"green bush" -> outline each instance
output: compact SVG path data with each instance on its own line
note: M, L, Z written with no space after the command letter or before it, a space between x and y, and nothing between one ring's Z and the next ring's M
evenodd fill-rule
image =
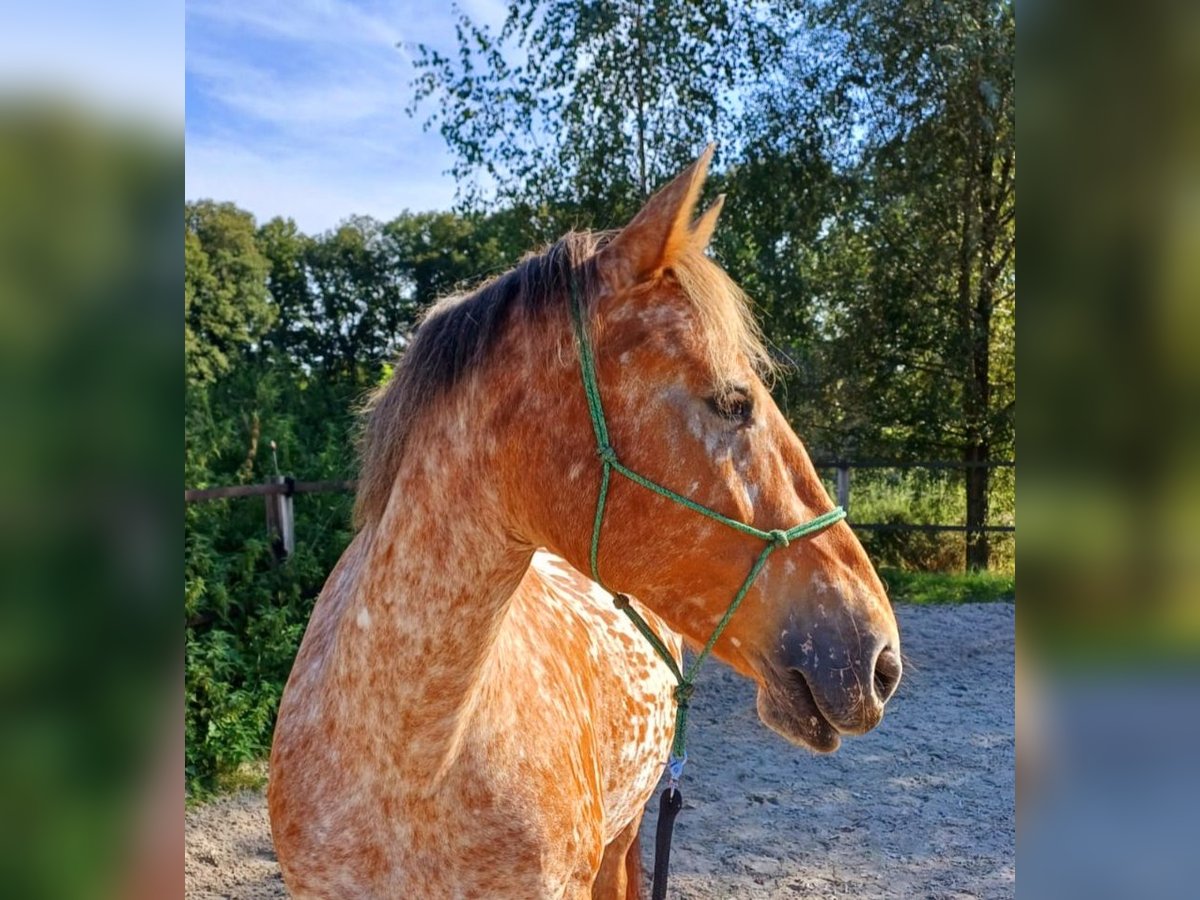
M186 764L189 792L198 797L214 789L241 764L261 759L268 753L276 709L313 604L326 577L350 538L349 524L351 500L350 495L300 495L294 498L297 550L287 561L278 562L265 534L264 504L260 498L244 498L189 505L186 518L185 583L186 651Z

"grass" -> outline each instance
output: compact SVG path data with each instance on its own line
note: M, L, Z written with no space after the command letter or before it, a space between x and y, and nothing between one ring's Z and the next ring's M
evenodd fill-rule
M951 604L973 602L1013 601L1015 597L1015 580L1012 574L991 571L956 573L910 571L894 568L880 568L879 573L894 601L917 604Z

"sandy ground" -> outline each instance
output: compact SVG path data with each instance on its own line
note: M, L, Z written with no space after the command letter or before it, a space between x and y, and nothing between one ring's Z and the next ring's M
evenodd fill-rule
M671 895L681 899L808 897L1005 898L1015 894L1014 717L1014 606L996 603L950 607L897 607L907 666L903 681L880 728L865 737L847 740L836 755L818 758L788 745L757 722L753 687L718 665L709 665L698 684L689 731L689 762L672 855ZM190 898L274 898L286 896L274 859L263 796L245 792L189 811L186 822L186 895ZM658 798L652 799L642 837L649 864Z

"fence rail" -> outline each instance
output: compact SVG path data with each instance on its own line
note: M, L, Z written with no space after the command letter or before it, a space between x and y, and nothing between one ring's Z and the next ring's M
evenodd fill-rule
M277 476L266 483L194 489L185 489L184 503L201 502L259 496L265 497L267 524L280 557L290 556L294 549L294 522L292 499L293 495L311 493L354 492L357 480L296 481L292 476ZM851 509L851 469L939 470L983 468L1014 468L1016 461L903 461L866 459L853 461L833 460L816 460L813 465L819 470L835 469L837 501L849 513ZM857 522L848 516L848 521L854 528L866 531L891 532L1015 533L1015 526L990 524L974 527L956 524L928 523L881 523Z
M913 523L862 523L853 521L848 518L848 524L858 530L886 532L917 532L936 533L940 532L975 533L981 532L994 533L1015 533L1015 526L997 525L986 525L975 527L971 527L964 525Z
M283 481L273 481L267 483L185 490L185 502L196 502L254 496L290 495L305 493L354 492L358 483L354 480L298 481L288 476L280 476Z
M814 466L819 469L839 468L856 469L963 469L986 468L1014 468L1016 464L1013 460L991 461L948 461L942 460L913 462L875 459L847 461L835 460L814 460Z

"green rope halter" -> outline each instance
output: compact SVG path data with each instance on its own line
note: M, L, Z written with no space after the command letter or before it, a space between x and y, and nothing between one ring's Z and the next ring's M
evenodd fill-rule
M582 380L602 466L601 482L594 519L590 552L592 579L603 586L598 564L600 541L612 471L616 472L638 485L742 533L764 541L765 545L705 645L686 670L682 672L667 647L646 621L632 606L628 596L614 592L614 603L631 621L667 666L677 681L673 694L676 702L675 732L668 767L673 785L679 779L686 756L685 742L688 711L697 673L734 615L773 552L797 539L813 536L845 518L846 512L840 507L786 530L764 531L721 514L648 479L622 464L611 444L601 401L593 350L588 334L583 306L579 297L577 279L571 278L570 306L577 342Z

